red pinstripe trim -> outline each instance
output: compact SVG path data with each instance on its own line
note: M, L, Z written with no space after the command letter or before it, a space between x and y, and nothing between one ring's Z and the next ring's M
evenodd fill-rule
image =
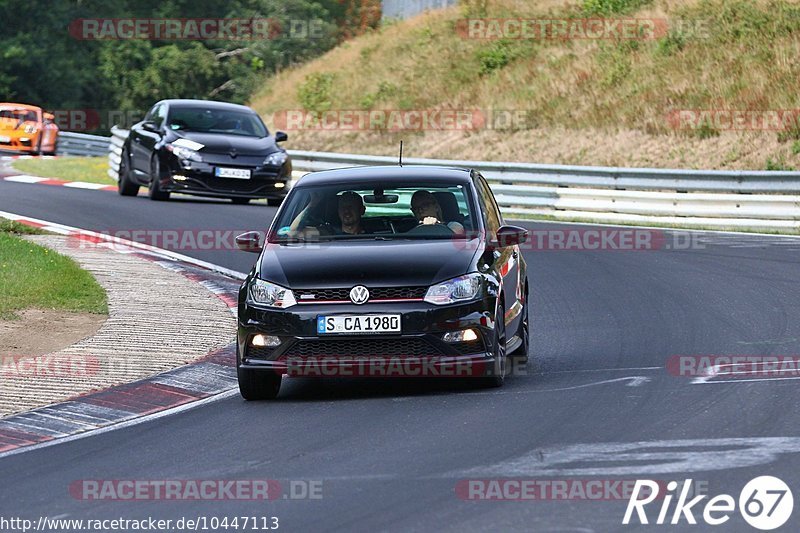
M349 300L297 300L297 304L317 304L321 303L328 304L338 304L353 303ZM373 299L368 301L367 303L385 303L408 302L419 302L425 300L421 298L408 298L406 299Z

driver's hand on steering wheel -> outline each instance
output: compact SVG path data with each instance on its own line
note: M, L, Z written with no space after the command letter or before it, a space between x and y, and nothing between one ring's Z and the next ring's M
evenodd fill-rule
M440 223L438 219L436 217L428 216L427 216L422 219L421 224L425 225L429 225L438 224Z

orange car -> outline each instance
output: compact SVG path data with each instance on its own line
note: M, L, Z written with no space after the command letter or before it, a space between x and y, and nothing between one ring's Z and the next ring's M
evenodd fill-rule
M0 149L20 151L36 154L43 154L54 155L56 151L59 127L55 124L53 115L45 112L39 107L25 104L7 103L0 103Z

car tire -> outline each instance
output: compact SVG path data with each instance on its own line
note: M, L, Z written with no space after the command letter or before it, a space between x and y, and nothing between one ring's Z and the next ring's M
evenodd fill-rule
M234 205L245 205L249 203L251 199L247 198L232 197L230 199Z
M517 335L521 338L522 343L515 351L510 354L514 358L516 363L526 363L529 358L529 321L528 298L527 287L526 285L525 294L525 303L522 318Z
M151 200L158 201L165 201L169 199L170 193L161 189L160 179L161 177L161 165L158 156L154 155L151 160L150 169L150 182L148 190L148 195Z
M509 363L506 351L506 335L504 317L504 308L501 301L495 321L493 347L495 363L491 370L491 375L480 378L482 387L490 388L498 388L504 385Z
M120 166L118 176L118 193L122 196L137 196L140 188L139 186L131 181L130 176L129 158L127 150L123 149L120 159Z
M246 401L255 401L272 400L278 397L281 385L282 376L267 370L248 370L237 366L237 375L240 394Z

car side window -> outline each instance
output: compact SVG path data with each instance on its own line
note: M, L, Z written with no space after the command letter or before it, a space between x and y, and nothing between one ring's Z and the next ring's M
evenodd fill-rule
M493 235L497 232L502 224L502 219L490 188L482 176L478 176L476 181L484 219L488 232Z
M154 106L148 114L147 120L151 121L155 123L160 126L163 122L164 118L164 104L159 104Z

